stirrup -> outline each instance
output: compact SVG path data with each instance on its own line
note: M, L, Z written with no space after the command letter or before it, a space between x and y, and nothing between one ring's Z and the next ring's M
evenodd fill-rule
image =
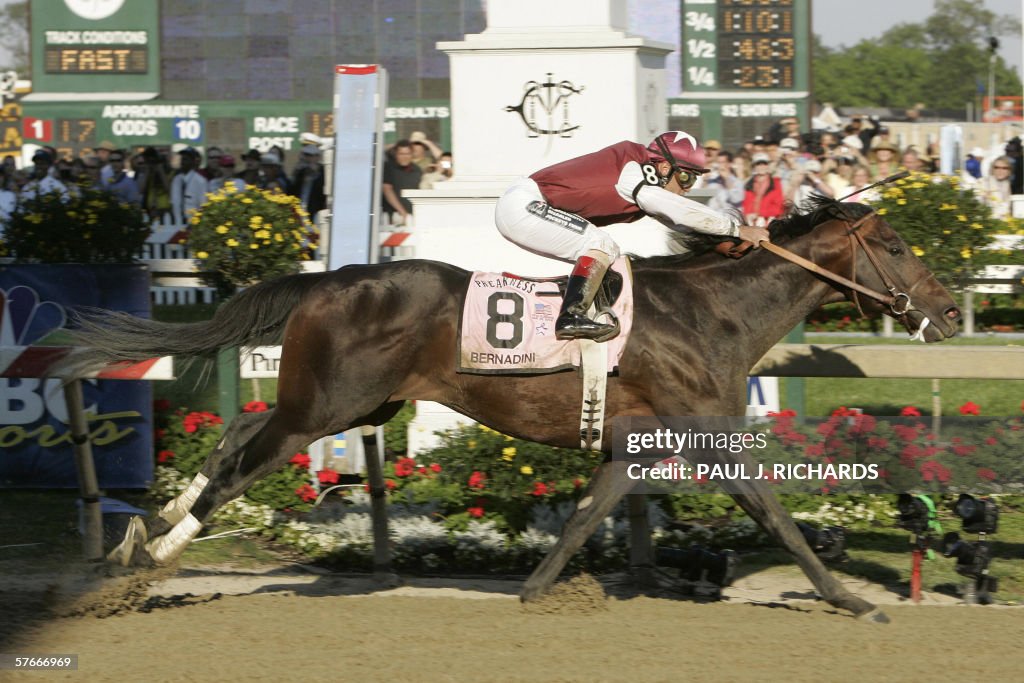
M619 332L619 327L617 319L613 325L598 322L584 316L575 314L570 314L556 321L555 337L559 340L588 339L600 343L615 337Z

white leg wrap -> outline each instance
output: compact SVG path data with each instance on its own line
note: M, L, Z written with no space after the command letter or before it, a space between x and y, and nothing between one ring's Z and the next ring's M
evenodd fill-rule
M146 545L146 549L157 564L166 564L180 555L191 541L197 536L203 526L190 512L166 534L155 539Z
M209 481L205 475L198 473L183 493L168 502L158 514L162 518L174 525L178 524L190 511L198 497Z

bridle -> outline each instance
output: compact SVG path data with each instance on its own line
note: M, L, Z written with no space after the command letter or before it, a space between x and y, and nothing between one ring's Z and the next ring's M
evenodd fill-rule
M770 242L761 242L761 247L806 269L851 290L852 299L863 317L864 313L858 294L862 294L890 308L894 318L910 329L907 318L909 312L916 310L912 301L911 294L928 275L923 276L905 291L900 291L895 279L888 270L868 247L860 229L868 220L878 216L877 211L873 210L853 222L847 218L842 219L849 224L847 233L850 238L852 279L837 274ZM884 294L856 282L856 263L858 244L867 256L889 294ZM926 315L917 332L919 335L930 321Z

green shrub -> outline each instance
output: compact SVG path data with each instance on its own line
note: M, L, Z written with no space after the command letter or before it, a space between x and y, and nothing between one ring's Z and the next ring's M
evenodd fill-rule
M141 209L135 205L119 202L108 192L91 189L78 189L64 202L58 193L46 193L21 202L8 221L0 243L0 255L9 255L22 262L63 263L131 263L149 235L150 227Z

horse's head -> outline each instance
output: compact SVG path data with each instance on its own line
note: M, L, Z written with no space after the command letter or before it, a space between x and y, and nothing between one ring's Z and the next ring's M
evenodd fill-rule
M821 264L830 263L832 270L877 293L873 297L840 284L834 285L841 294L865 311L880 311L900 321L914 337L929 342L941 341L956 334L961 313L951 296L904 241L882 217L868 207L859 204L830 202L821 204L818 211L827 212L827 219L816 227L815 232L828 234L828 239L816 242L816 246L824 244L829 254L822 254Z

